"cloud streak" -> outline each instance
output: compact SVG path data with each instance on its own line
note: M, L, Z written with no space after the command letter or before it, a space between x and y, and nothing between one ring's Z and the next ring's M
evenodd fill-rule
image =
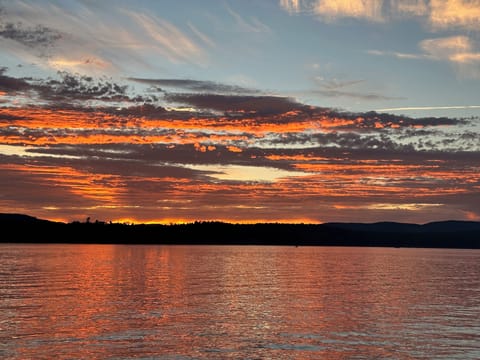
M136 78L127 78L132 81L152 86L156 86L179 89L198 92L229 94L255 94L260 92L259 90L243 87L236 85L231 85L210 81L205 81L190 79L158 79Z
M262 22L256 17L252 16L248 19L246 19L237 12L227 5L226 6L227 11L235 21L238 30L242 32L253 33L270 33L271 31L270 27Z
M191 63L203 66L207 60L207 55L201 44L211 46L212 42L195 27L191 27L192 35L186 33L170 22L160 17L126 7L105 7L99 4L95 7L87 6L79 1L72 6L63 3L55 4L41 0L33 2L29 1L5 2L3 18L8 19L0 29L0 39L9 40L1 42L3 48L20 57L27 62L31 62L33 56L42 66L57 70L78 72L84 74L93 74L116 73L128 66L136 66L145 69L157 67L149 60L153 57L174 63Z
M366 91L364 90L360 91L352 89L359 85L365 85L366 81L364 80L339 80L335 78L327 79L320 76L313 77L313 79L318 88L309 92L324 97L331 97L333 98L342 97L360 100L369 101L397 100L403 98L389 96Z
M431 110L450 110L471 109L480 109L480 105L460 105L456 106L430 106L408 107L404 107L390 108L378 109L374 111L383 112L409 111L426 110L424 111Z
M179 93L171 93L164 96L168 102L174 102L196 107L202 109L207 109L228 112L250 112L262 114L278 114L306 108L303 104L297 103L294 99L280 96L260 96L238 95L199 94Z
M418 53L405 53L393 51L369 50L366 53L377 56L392 56L400 59L413 60L445 61L449 63L460 73L467 77L473 77L478 78L480 75L480 71L477 70L480 63L480 51L474 42L470 37L462 35L446 37L425 39L419 42L418 46L422 52Z

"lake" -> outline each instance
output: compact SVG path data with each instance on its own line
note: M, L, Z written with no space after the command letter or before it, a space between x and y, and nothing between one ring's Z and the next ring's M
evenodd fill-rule
M0 358L7 359L405 359L480 359L480 250L326 247L220 246L184 246L1 244L0 249Z

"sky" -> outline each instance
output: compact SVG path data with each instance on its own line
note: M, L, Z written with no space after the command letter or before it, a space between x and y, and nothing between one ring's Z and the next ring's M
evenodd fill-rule
M158 1L32 0L0 1L0 212L21 213L57 221L84 221L87 217L104 221L144 223L175 223L213 220L240 223L270 222L301 223L397 221L419 223L446 220L480 220L480 0L166 0Z

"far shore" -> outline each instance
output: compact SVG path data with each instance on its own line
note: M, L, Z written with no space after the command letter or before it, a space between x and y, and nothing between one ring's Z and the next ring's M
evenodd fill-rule
M278 245L301 246L354 246L428 248L451 248L480 249L480 222L460 221L441 221L422 225L391 222L383 222L370 224L358 223L294 224L267 223L249 224L237 224L218 222L197 222L186 224L161 225L157 224L127 224L96 222L84 222L62 223L47 221L20 214L0 214L0 225L3 233L0 242L17 243L80 243L103 244L178 244L201 245L209 244L222 245Z

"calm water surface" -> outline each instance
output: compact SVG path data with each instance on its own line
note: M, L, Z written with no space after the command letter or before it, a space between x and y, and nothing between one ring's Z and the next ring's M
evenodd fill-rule
M0 244L0 358L9 359L480 359L480 251L468 250L308 247L162 246L78 245L30 245Z

